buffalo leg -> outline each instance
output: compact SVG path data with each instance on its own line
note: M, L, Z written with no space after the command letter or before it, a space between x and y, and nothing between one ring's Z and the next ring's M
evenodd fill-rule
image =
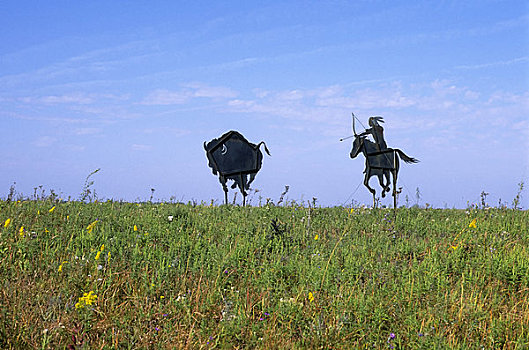
M247 175L241 173L240 177L241 179L241 192L243 196L243 208L245 205L245 199L247 195L246 188L248 187L247 182Z
M255 178L256 174L257 173L250 173L249 176L249 180L247 184L248 190L249 188L249 187Z
M229 204L228 203L228 187L226 185L227 179L223 176L219 176L219 181L221 184L222 185L225 196L225 205Z
M236 181L238 187L243 197L243 206L245 206L245 199L247 195L245 189L247 186L247 179L245 174L240 173L238 177L235 181Z

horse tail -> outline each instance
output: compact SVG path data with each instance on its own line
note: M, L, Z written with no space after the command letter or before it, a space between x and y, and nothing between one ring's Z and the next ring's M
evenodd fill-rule
M399 149L395 149L399 156L404 162L409 163L415 163L419 162L419 160L412 157L407 156L404 152Z
M262 140L259 144L258 143L256 147L258 150L262 143L264 146L265 151L270 157L271 155L267 147L265 142L263 141Z

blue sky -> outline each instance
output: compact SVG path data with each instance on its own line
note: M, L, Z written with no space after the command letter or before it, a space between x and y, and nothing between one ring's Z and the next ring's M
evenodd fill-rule
M255 143L265 140L273 156L264 156L263 167L252 186L260 192L249 195L255 205L259 196L277 201L286 184L291 187L287 198L300 202L316 197L321 205L340 205L352 202L371 204L370 193L362 186L364 158L350 159L351 139L341 143L338 139L351 134L351 111L367 126L369 116L382 115L387 143L422 161L415 165L402 164L398 184L404 188L399 203L415 204L417 187L421 195L420 204L428 203L436 207L460 207L479 202L482 190L490 194L486 201L495 206L499 200L511 204L521 180L529 187L529 8L526 1L484 1L266 1L46 1L3 1L0 5L0 115L2 162L0 173L0 197L5 197L14 181L18 192L29 196L38 185L78 199L86 176L98 167L94 188L102 199L147 200L154 187L156 200L223 200L222 188L208 167L202 144L235 128ZM525 194L521 205L527 209L529 196Z

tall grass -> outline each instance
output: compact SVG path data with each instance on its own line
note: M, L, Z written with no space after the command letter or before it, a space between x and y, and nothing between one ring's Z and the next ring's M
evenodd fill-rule
M359 208L309 208L298 205L251 207L188 205L175 203L61 202L54 200L0 201L0 348L7 348L222 348L497 348L520 349L529 347L529 215L527 211L496 209L449 210L401 208L394 217L392 210L371 210Z

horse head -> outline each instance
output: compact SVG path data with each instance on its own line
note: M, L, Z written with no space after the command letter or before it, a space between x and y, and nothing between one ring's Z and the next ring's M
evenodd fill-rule
M361 154L363 143L364 145L365 136L356 136L353 142L352 150L351 150L350 154L350 158L355 158L360 152Z

